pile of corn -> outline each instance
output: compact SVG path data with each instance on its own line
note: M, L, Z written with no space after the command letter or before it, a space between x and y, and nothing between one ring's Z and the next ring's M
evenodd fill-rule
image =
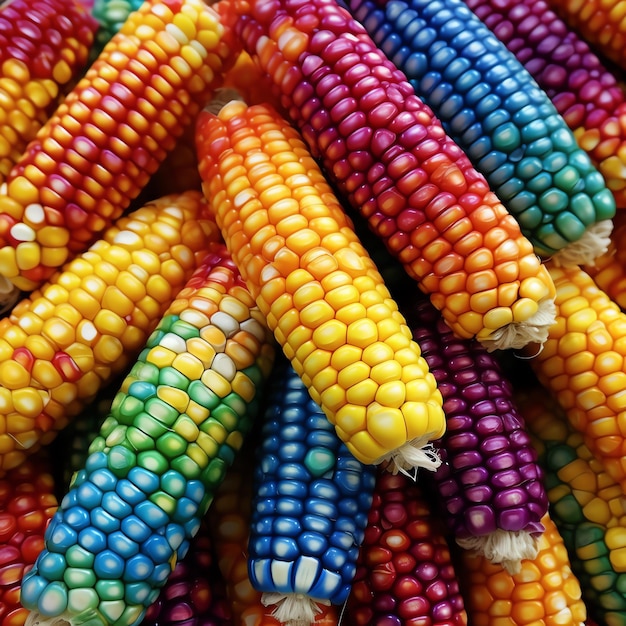
M0 626L626 626L626 255L626 92L623 85L626 5L622 0L236 0L3 0L0 14Z

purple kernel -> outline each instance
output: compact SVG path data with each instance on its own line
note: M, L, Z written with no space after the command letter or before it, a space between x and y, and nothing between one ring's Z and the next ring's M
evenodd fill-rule
M497 489L503 489L519 485L522 481L521 475L514 469L510 469L503 472L497 472L491 475L491 485Z
M467 470L461 473L460 478L461 483L467 486L471 486L481 484L488 482L489 478L489 472L483 467L477 467L470 470Z
M498 492L497 492L494 498L494 507L501 509L517 507L523 507L528 500L526 492L520 488L513 488Z
M524 507L519 507L521 508L509 509L501 512L498 516L498 527L503 530L508 531L519 531L524 529L529 520L529 515L528 510Z
M467 530L472 534L479 535L487 534L496 530L495 514L492 508L486 505L481 505L472 507L465 514Z
M474 450L477 446L479 442L477 435L471 432L460 432L462 433L450 435L447 439L446 447L450 449L459 450L465 449Z
M481 444L480 448L483 453L487 455L493 455L510 448L510 445L508 437L497 435L493 435L485 438Z
M504 430L501 418L495 414L491 416L483 417L478 421L476 423L475 428L477 433L481 436L489 435L493 433L500 433Z
M465 488L464 493L466 500L474 504L477 503L485 503L490 501L493 495L492 489L488 485L483 484Z
M453 467L457 470L469 467L473 467L479 465L484 461L481 455L478 451L466 451L454 456L453 463Z

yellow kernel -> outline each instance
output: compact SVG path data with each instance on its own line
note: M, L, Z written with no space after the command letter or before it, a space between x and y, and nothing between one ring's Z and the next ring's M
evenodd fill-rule
M511 308L513 315L514 322L525 322L538 312L538 304L536 301L526 298L522 298L514 303Z
M231 392L232 388L229 381L216 371L209 369L204 372L201 378L201 380L206 387L210 389L220 397L225 397Z
M124 352L124 347L121 342L117 338L104 336L99 338L94 346L94 355L100 363L114 363L119 360Z
M370 375L373 380L380 385L393 381L399 381L402 376L402 366L396 361L391 358L384 361L378 361L376 365L372 366Z
M318 326L313 332L312 338L316 345L320 348L331 352L338 349L346 343L348 330L346 325L335 319L333 319Z
M321 399L323 406L328 408L333 413L346 403L346 395L344 387L339 384L334 384L321 392Z
M399 409L404 403L406 399L406 390L405 385L401 382L396 380L381 384L376 394L376 402L383 406Z
M503 328L514 321L513 318L513 311L510 307L496 306L491 310L486 312L483 318L483 323L486 329L499 329Z
M15 248L15 254L18 267L22 270L28 270L36 268L40 263L41 258L40 253L41 249L39 244L35 242L21 242Z
M378 341L379 337L378 332L378 328L375 322L368 318L361 319L358 319L349 324L347 328L347 342L361 348L365 348L374 342Z
M365 407L374 401L378 388L378 384L370 378L366 379L353 385L346 390L346 398L348 403Z
M117 315L112 311L104 309L101 309L96 315L93 320L94 325L99 332L103 334L111 335L118 337L122 335L126 328L126 323L124 319Z
M14 361L5 361L0 364L0 382L6 389L18 389L23 387L27 387L30 383L30 373L21 365Z
M340 408L335 414L335 418L336 426L349 435L352 435L357 432L365 429L366 425L366 407L362 406L346 405Z
M174 408L179 412L182 413L186 410L189 400L188 394L183 390L163 385L159 385L157 389L157 396L163 401Z
M322 324L335 318L335 312L329 304L326 301L322 300L313 302L302 308L300 315L301 322L309 328L316 328Z
M52 342L62 349L66 348L75 341L75 327L63 319L57 318L51 318L44 323L42 329L42 335L46 337Z
M35 418L39 416L44 409L44 402L40 393L34 389L26 387L27 388L18 389L14 390L12 395L13 399L13 403L15 410L25 417L30 418Z
M407 434L405 420L402 412L398 409L374 403L368 407L367 414L367 431L375 441L389 452L400 448L407 443Z

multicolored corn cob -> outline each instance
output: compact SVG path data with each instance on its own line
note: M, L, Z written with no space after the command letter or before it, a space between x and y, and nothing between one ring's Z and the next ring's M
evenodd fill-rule
M234 28L244 47L270 78L291 121L298 127L315 157L322 161L326 174L415 280L459 336L474 337L492 349L522 346L533 341L542 343L553 320L553 284L513 216L507 211L461 149L448 136L429 108L420 100L404 74L396 68L349 13L332 0L315 0L304 4L298 0L259 0L251 4L243 0L230 0L239 16Z
M189 550L185 557L178 562L156 600L147 610L141 626L229 626L234 625L226 600L224 585L214 557L214 542L211 536L208 523L204 517L195 536L191 542Z
M25 291L37 287L70 257L84 250L138 195L182 133L222 80L221 75L232 51L227 30L221 25L218 14L202 0L147 0L125 23L34 139L0 188L0 273Z
M76 475L45 535L46 546L22 583L22 602L31 612L26 624L55 624L62 619L73 625L88 623L106 626L127 626L137 623L156 598L178 562L185 555L217 488L249 429L258 407L260 392L273 363L274 341L223 244L212 244L209 254L166 312L122 384L84 466Z
M598 258L594 264L583 266L584 271L591 276L600 289L606 293L609 298L619 305L622 310L626 311L626 211L619 211L613 220L614 228L611 234L611 242L609 248L605 254Z
M549 393L537 384L516 392L518 405L535 437L535 441L546 476L546 485L551 507L551 516L558 528L570 556L572 569L581 583L583 599L590 614L607 626L624 626L626 622L626 598L623 591L626 580L626 512L623 493L620 487L605 471L600 462L583 442L583 435L572 428L560 406Z
M544 531L540 521L547 512L548 501L543 483L543 474L523 418L515 405L512 386L495 355L489 353L478 342L456 338L436 310L427 300L414 302L406 311L407 320L442 393L447 425L444 436L433 443L443 461L432 475L439 499L444 505L449 529L459 545L483 553L491 562L500 563L510 572L518 571L522 559L536 557L538 536Z
M0 411L2 427L0 437L0 472L18 466L24 459L52 441L56 436L95 396L110 381L132 363L171 302L203 258L208 241L219 239L216 224L206 217L206 202L199 191L159 199L119 219L90 249L67 264L41 288L22 300L0 323Z
M365 536L359 557L359 564L346 610L348 624L355 626L415 624L428 624L432 626L464 626L468 623L464 599L459 590L459 584L447 541L431 504L422 489L405 476L379 472Z
M269 105L251 105L234 100L223 106L217 115L207 110L200 114L197 127L199 168L208 202L232 256L275 337L295 369L352 454L364 464L390 463L392 472L422 466L432 469L440 462L432 453L428 442L442 435L445 425L441 395L422 355L373 261L358 238L330 186L297 131Z
M551 6L571 28L579 32L584 39L598 52L619 65L622 70L626 69L626 2L622 0L586 0L582 2L571 0L548 0Z
M469 622L473 626L583 626L586 618L586 607L581 598L581 585L571 569L568 554L557 528L550 516L546 515L541 521L546 529L539 542L539 552L534 560L523 560L520 573L509 574L505 569L470 551L464 551L461 556L462 565L459 569Z
M377 469L356 460L339 438L318 404L313 401L300 377L284 358L274 366L255 467L248 565L252 586L263 592L262 603L275 606L271 615L286 626L313 625L321 604L343 605L349 595L372 501Z
M81 5L73 0L13 0L0 6L0 101L2 110L0 114L0 183L4 181L14 164L18 161L28 144L55 109L64 93L71 88L86 67L98 24Z
M20 587L23 574L30 570L44 544L44 532L58 505L51 459L47 454L40 454L37 458L29 459L0 479L0 625L5 626L23 626L28 614L27 610L20 604Z
M555 107L573 132L579 146L587 152L613 194L618 208L626 208L626 94L618 83L614 74L581 37L558 17L545 0L471 0L465 0L466 4L507 47L518 59L546 93Z
M406 75L417 93L441 121L445 130L467 154L477 169L483 174L498 197L519 222L522 231L531 241L537 254L551 257L553 262L571 265L590 262L607 250L616 201L585 151L579 147L573 134L548 97L516 58L461 0L344 0L352 13L366 28L377 45Z
M557 319L542 350L535 354L529 362L541 384L555 396L573 427L584 435L584 442L601 461L609 475L620 484L626 495L626 427L623 422L626 411L626 369L625 365L626 347L626 314L598 287L590 276L580 268L558 268L548 265L557 289Z

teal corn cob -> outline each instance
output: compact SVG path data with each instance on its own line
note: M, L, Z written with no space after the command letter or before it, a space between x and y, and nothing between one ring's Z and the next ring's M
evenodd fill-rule
M92 50L92 58L96 58L111 38L119 31L130 14L134 11L138 10L144 0L94 0L91 9L91 14L95 18L99 25Z
M341 441L318 404L314 402L301 378L285 359L281 359L272 376L273 383L266 410L256 468L249 549L249 571L252 585L263 593L262 602L275 606L271 615L283 624L296 626L302 623L314 623L316 613L322 613L321 605L342 605L347 599L356 570L357 559L372 502L376 475L376 467L360 463Z
M536 254L552 257L555 263L566 265L590 263L607 249L616 200L588 155L578 144L574 135L547 95L515 56L460 0L345 0L347 6L390 60L404 72L418 94L441 121L447 132L467 154L478 171L482 173L502 202L516 218L522 231L532 241Z
M274 344L262 318L223 244L214 244L204 262L168 310L122 384L83 468L77 472L45 536L45 547L22 583L22 603L30 612L27 625L67 623L73 625L126 626L139 623L179 561L185 555L216 490L249 428L258 406L259 392L273 362Z

